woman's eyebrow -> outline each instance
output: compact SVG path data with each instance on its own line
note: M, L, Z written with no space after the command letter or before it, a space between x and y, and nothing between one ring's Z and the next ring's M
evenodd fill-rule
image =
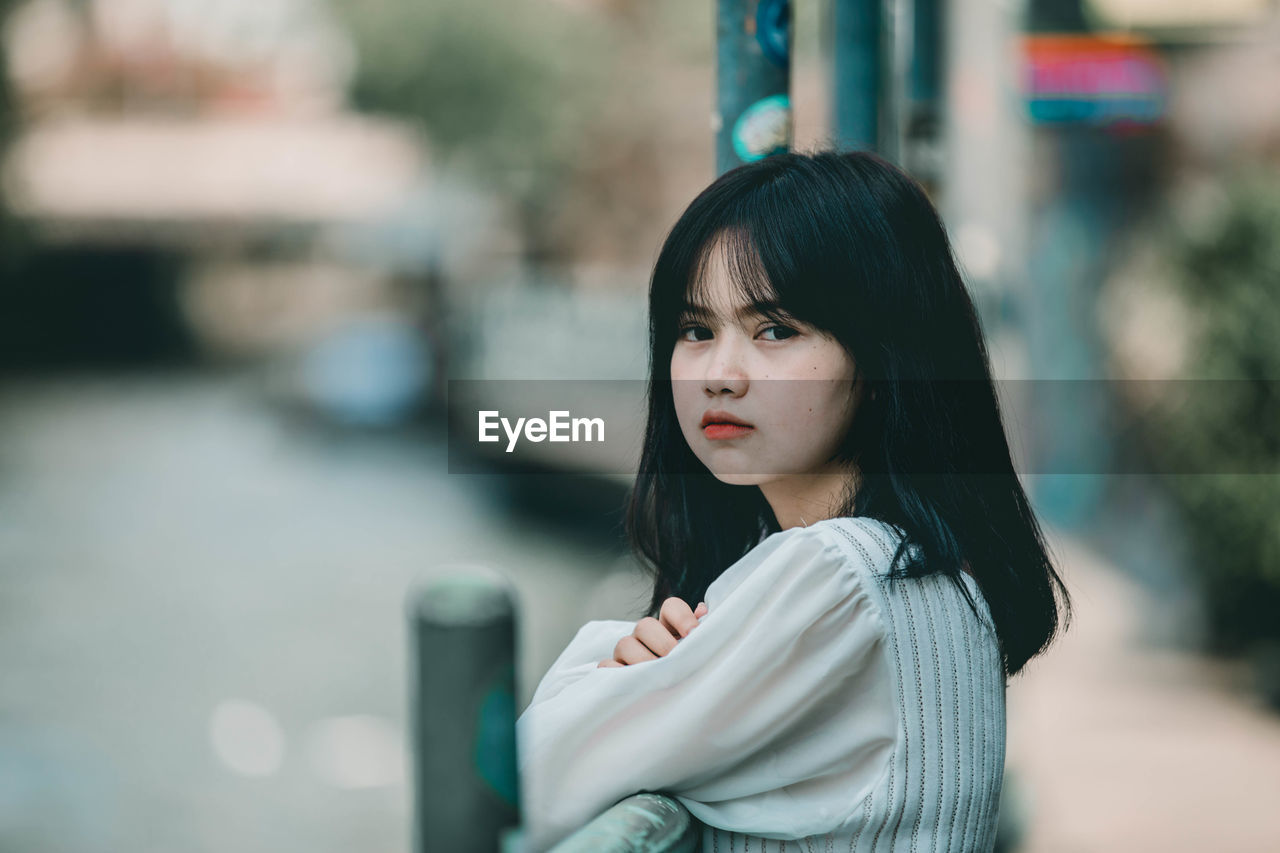
M735 318L742 319L753 316L765 316L785 314L781 306L778 302L770 300L757 300L736 309ZM717 315L707 307L686 301L682 303L681 315L695 317L712 317Z

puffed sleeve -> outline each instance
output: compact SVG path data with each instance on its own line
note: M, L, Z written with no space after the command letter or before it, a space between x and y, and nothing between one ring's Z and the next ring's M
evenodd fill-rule
M598 620L585 623L540 681L530 702L530 707L537 705L556 695L562 688L590 672L601 660L612 658L617 642L634 631L636 622L621 620Z
M708 614L667 656L623 667L595 667L635 625L612 620L575 639L584 655L560 670L556 682L542 685L516 723L526 853L543 852L618 801L639 791L661 791L675 797L705 824L773 838L795 838L835 830L855 819L854 810L886 769L897 737L897 716L884 649L885 625L866 587L870 566L846 554L834 532L823 523L774 533L723 572L707 591Z

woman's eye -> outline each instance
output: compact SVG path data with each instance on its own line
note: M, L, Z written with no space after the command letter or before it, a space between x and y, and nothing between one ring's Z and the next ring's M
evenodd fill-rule
M784 340L794 336L799 333L789 327L779 325L775 325L766 328L763 333L776 332L781 333L781 337L776 337L771 340Z
M691 340L687 335L691 332L697 333L700 332L706 332L709 336L710 330L705 327L696 325L687 325L680 328L678 338L685 340ZM696 338L692 340L697 340Z

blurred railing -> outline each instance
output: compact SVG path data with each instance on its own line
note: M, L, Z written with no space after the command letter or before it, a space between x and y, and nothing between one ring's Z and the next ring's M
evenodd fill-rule
M554 847L549 853L697 853L701 848L701 824L678 801L659 793L646 792L633 795L617 803Z

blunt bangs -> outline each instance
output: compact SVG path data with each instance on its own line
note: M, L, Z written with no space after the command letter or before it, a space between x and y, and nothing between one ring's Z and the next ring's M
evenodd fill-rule
M676 341L681 317L698 318L685 310L687 304L708 306L708 275L714 251L719 253L735 296L773 322L800 321L839 340L860 367L875 371L876 343L886 332L886 321L896 327L901 317L888 316L893 306L883 287L912 274L899 243L901 235L873 212L881 207L883 191L875 185L875 175L864 175L847 159L781 153L759 163L728 172L694 199L669 232L656 261L650 286L650 313L653 375L660 378L669 375L668 359ZM855 340L868 343L867 352L854 352L850 346ZM897 329L897 333L910 337L911 329Z

